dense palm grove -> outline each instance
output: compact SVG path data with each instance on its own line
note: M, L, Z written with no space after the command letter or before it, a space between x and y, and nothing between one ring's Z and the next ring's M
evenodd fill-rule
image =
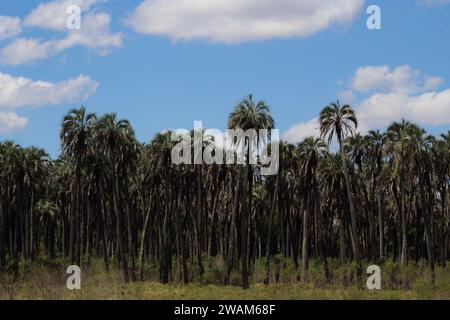
M157 265L161 282L181 281L187 283L203 275L205 261L212 257L221 257L225 263L223 283L229 285L232 272L240 272L242 286L247 289L254 264L258 261L264 261L266 273L265 284L273 279L273 256L280 255L293 262L301 281L308 281L309 258L319 261L329 281L329 259L338 260L343 266L353 260L361 277L365 263L394 259L402 267L420 260L428 261L433 283L435 264L445 265L450 255L449 200L450 132L435 138L416 125L404 120L391 124L386 132L372 131L363 136L357 133L357 120L350 106L333 103L320 113L320 138L309 137L297 145L280 143L279 174L263 177L258 166L249 164L248 157L245 165L174 165L171 160L171 152L177 142L171 140L171 132L157 134L149 144L139 143L129 122L110 114L98 117L82 108L69 111L62 121L60 137L62 153L57 160L51 160L44 150L33 147L25 149L11 141L0 142L0 269L17 272L21 263L31 263L44 256L50 259L62 257L75 264L87 263L91 257L102 259L106 270L119 266L125 282L145 278L144 265L149 264ZM255 129L271 129L275 125L267 105L248 96L237 105L228 120L228 128ZM214 142L212 138L204 137L203 148ZM244 145L248 154L248 140L235 141Z

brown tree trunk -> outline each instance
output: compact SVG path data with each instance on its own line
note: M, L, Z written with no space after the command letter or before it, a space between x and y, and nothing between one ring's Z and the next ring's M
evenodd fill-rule
M238 170L238 175L236 181L233 209L231 218L231 222L229 232L229 242L227 258L227 272L224 281L224 285L229 285L233 263L233 259L235 250L236 226L236 218L239 212L239 204L240 188L242 173L243 168L241 166Z
M279 174L277 174L275 186L275 190L272 199L271 208L269 212L268 223L268 232L266 241L266 245L265 268L265 273L264 284L268 286L270 279L270 265L271 243L272 231L273 221L276 213L275 211L277 207L278 196L279 178Z
M304 212L303 217L303 224L302 255L302 272L301 277L303 282L308 282L309 256L309 228L310 212L309 214L310 208L310 195L309 190L305 190L306 194L305 197L306 199L303 212Z
M123 229L123 225L124 221L122 212L122 208L119 208L118 197L119 199L119 189L118 174L116 168L114 174L113 180L114 178L113 195L113 202L114 210L116 214L116 218L117 238L119 248L121 265L122 265L122 269L123 277L125 282L129 282L128 262L127 258L126 245L124 238L125 232Z
M358 266L358 278L362 277L362 267L361 263L357 232L357 224L355 208L354 204L353 195L351 188L351 183L348 171L346 158L345 158L343 145L342 138L340 134L338 134L338 140L340 147L340 152L343 172L345 180L345 184L349 203L350 208L351 224L351 241L353 253L355 259Z

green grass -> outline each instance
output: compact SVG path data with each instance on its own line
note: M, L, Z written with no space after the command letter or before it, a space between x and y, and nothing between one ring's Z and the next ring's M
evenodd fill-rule
M450 294L449 290L435 289L428 287L409 290L379 290L373 291L351 287L345 289L341 288L317 288L297 284L289 285L273 285L265 286L261 284L253 285L250 289L245 291L238 287L225 287L213 285L201 285L191 284L187 286L177 285L164 285L153 282L140 282L127 285L117 282L88 283L80 290L71 291L61 286L52 286L38 287L28 284L17 285L12 296L0 296L3 299L66 299L70 300L75 299L113 300L122 299L153 300L219 300L223 299L238 300L309 300L324 299L328 300L382 299L392 300L419 299L450 299Z
M365 290L365 280L360 283L352 282L347 288L342 285L340 279L343 271L336 269L335 262L331 261L330 265L333 279L330 283L325 283L321 266L312 261L310 271L310 283L300 284L297 280L297 275L289 262L280 260L280 264L275 263L272 277L274 281L274 274L278 273L279 282L266 286L262 285L263 271L263 263L258 262L253 271L251 288L243 291L239 286L239 274L233 273L232 282L236 285L224 287L219 284L223 275L220 261L210 261L205 264L205 274L202 280L196 279L195 282L186 286L179 283L164 285L157 282L157 273L155 267L146 266L146 277L149 281L140 281L128 284L122 282L120 271L116 269L108 273L104 272L100 261L91 261L89 267L82 267L82 290L68 290L66 286L65 261L42 261L32 266L21 265L20 277L14 281L12 274L0 274L0 299L49 299L54 300L65 299L69 300L76 299L112 300L121 299L156 300L195 300L199 299L216 300L226 299L233 300L305 300L328 299L332 300L377 299L395 300L426 299L443 299L450 300L450 267L436 269L436 284L434 288L429 285L429 275L425 263L411 264L401 274L396 263L387 260L382 266L382 290ZM351 280L355 267L350 264L344 270ZM408 289L403 289L399 279L406 281Z

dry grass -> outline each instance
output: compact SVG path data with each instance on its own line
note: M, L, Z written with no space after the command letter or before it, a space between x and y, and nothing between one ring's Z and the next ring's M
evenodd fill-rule
M149 281L124 284L121 280L120 272L116 270L108 273L101 271L100 267L83 268L81 290L67 290L66 285L67 276L64 268L46 268L40 267L26 273L15 281L12 275L0 275L0 299L20 299L67 300L78 299L101 300L133 299L142 300L176 300L180 299L195 300L220 300L224 299L235 300L245 300L249 299L264 300L278 300L329 299L333 300L350 299L386 299L390 300L407 299L443 299L450 300L450 268L437 270L437 283L433 289L428 283L426 272L420 268L412 269L415 275L408 290L398 289L390 283L391 275L383 279L383 290L371 290L359 288L355 285L344 288L337 282L330 285L319 285L313 282L303 285L291 279L282 283L265 286L258 281L245 291L237 286L224 287L212 284L191 284L187 286L177 284L163 285L155 281Z

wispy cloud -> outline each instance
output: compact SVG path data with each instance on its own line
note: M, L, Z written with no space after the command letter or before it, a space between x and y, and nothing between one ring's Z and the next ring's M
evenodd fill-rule
M21 20L19 17L1 16L0 14L0 40L3 40L9 38L14 37L21 33L22 30L21 25Z

